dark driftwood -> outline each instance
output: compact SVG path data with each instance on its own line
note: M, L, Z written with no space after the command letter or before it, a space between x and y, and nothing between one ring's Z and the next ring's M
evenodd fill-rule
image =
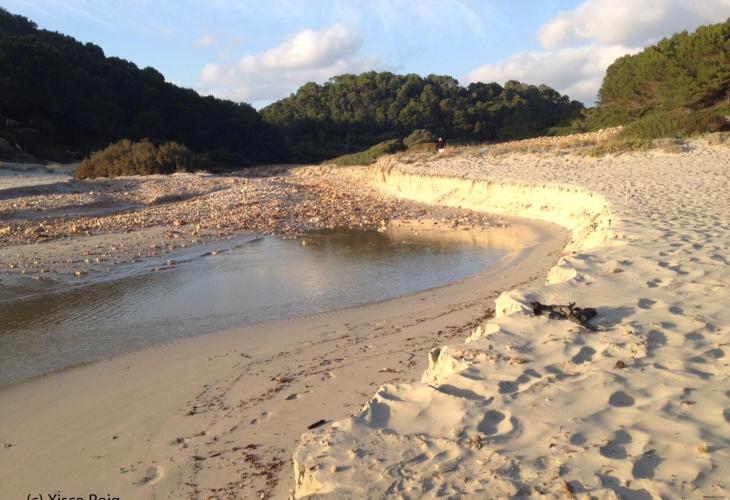
M326 424L327 421L323 419L321 419L311 424L306 428L310 430L311 430L319 427L325 424Z
M596 330L596 327L589 323L592 318L596 316L597 312L594 308L584 308L576 307L574 302L567 305L554 305L542 304L536 301L530 302L533 312L536 316L542 315L546 315L551 319L560 319L573 321L590 330Z

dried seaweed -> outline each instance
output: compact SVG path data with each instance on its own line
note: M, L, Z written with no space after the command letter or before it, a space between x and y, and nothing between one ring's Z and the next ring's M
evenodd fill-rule
M597 315L596 309L590 307L586 308L576 307L575 303L570 303L566 305L544 304L533 300L530 304L536 316L545 315L550 319L570 320L592 331L596 330L595 326L588 322Z

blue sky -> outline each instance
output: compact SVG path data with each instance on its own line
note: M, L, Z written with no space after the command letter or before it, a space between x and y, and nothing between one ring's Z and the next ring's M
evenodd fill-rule
M249 102L259 107L289 94L308 81L324 81L336 74L376 69L405 73L452 75L465 84L475 80L504 82L509 79L548 84L591 106L606 67L618 56L636 51L662 37L682 29L692 29L701 24L724 21L730 14L730 0L427 0L311 0L307 1L189 0L0 0L0 6L36 21L40 27L73 36L79 40L100 45L106 54L129 59L141 67L153 66L174 83L223 97Z

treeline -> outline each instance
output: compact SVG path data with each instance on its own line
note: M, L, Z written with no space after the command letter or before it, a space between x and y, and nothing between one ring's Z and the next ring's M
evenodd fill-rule
M700 27L694 33L680 32L649 47L637 54L624 56L618 59L608 68L599 93L599 105L592 113L589 120L592 128L643 121L660 131L662 123L673 122L666 126L674 127L681 132L681 121L688 120L688 129L697 129L698 116L711 125L717 126L719 117L728 110L730 94L730 20L722 23Z
M199 95L194 91L170 84L153 68L140 69L126 60L105 56L101 48L89 43L83 44L70 37L40 29L31 20L0 10L0 138L41 158L63 160L83 156L124 138L137 142L148 137L155 144L172 141L183 145L215 162L239 166L256 163L317 161L350 152L364 150L385 140L402 139L420 128L453 141L479 142L536 136L579 115L582 105L548 87L509 82L503 87L495 83L475 83L463 88L453 77L441 76L396 75L389 72L339 76L322 85L307 83L290 97L273 104L258 113L251 106Z
M362 74L338 76L323 84L307 83L290 97L274 103L262 110L263 119L277 127L285 143L295 158L310 161L364 149L383 140L405 137L415 130L424 129L453 141L478 142L524 138L544 134L552 127L564 124L580 116L583 105L544 85L537 86L511 81L502 86L496 83L473 83L465 88L450 76L430 75L424 78L417 75L398 75L387 72L370 72Z
M70 37L40 29L32 22L22 16L12 15L0 7L0 137L41 158L61 159L70 156L68 150L83 155L123 138L136 139L149 138L156 142L175 141L201 152L206 150L214 160L243 164L280 160L282 147L277 135L251 106L199 95L193 90L178 87L165 81L163 76L153 68L140 69L132 63L115 57L106 57L100 47L89 43L83 44Z

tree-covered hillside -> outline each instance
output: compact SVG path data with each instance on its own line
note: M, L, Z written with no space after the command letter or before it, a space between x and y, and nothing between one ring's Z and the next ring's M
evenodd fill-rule
M41 157L63 157L63 149L70 149L85 154L122 138L138 139L147 137L157 142L173 140L182 143L199 152L214 152L214 156L241 161L261 162L279 160L281 148L274 134L251 106L199 95L195 91L178 87L164 81L164 77L153 68L140 69L130 62L114 57L105 57L101 48L89 43L83 44L70 37L37 28L34 23L21 16L12 15L0 7L0 136Z
M681 110L697 111L727 104L730 88L730 20L723 23L701 27L691 34L685 31L663 40L637 54L624 56L616 60L608 69L599 93L600 102L593 120L597 126L602 126L626 123L653 113Z
M368 147L385 139L401 138L418 129L425 129L453 140L479 142L529 137L546 133L549 128L562 124L578 116L583 108L582 104L567 97L544 85L536 86L510 81L503 87L495 83L473 83L464 88L450 76L429 75L425 78L415 75L398 75L387 72L370 72L362 74L338 76L323 84L307 83L291 96L261 110L265 120L277 126L296 157L313 160Z
M420 128L453 141L479 142L528 137L546 133L552 127L566 123L580 114L583 106L548 87L509 82L503 87L495 83L474 83L462 88L456 80L447 76L396 75L388 72L338 76L323 84L307 83L291 96L269 106L260 113L247 104L200 96L194 91L165 82L164 77L153 68L140 69L126 60L105 56L101 48L89 43L83 44L70 37L37 28L32 20L0 10L0 137L43 159L70 159L69 151L85 155L122 139L137 141L147 138L155 144L173 141L212 158L238 165L271 162L295 162L316 161L354 151L365 150L386 139L401 139Z

